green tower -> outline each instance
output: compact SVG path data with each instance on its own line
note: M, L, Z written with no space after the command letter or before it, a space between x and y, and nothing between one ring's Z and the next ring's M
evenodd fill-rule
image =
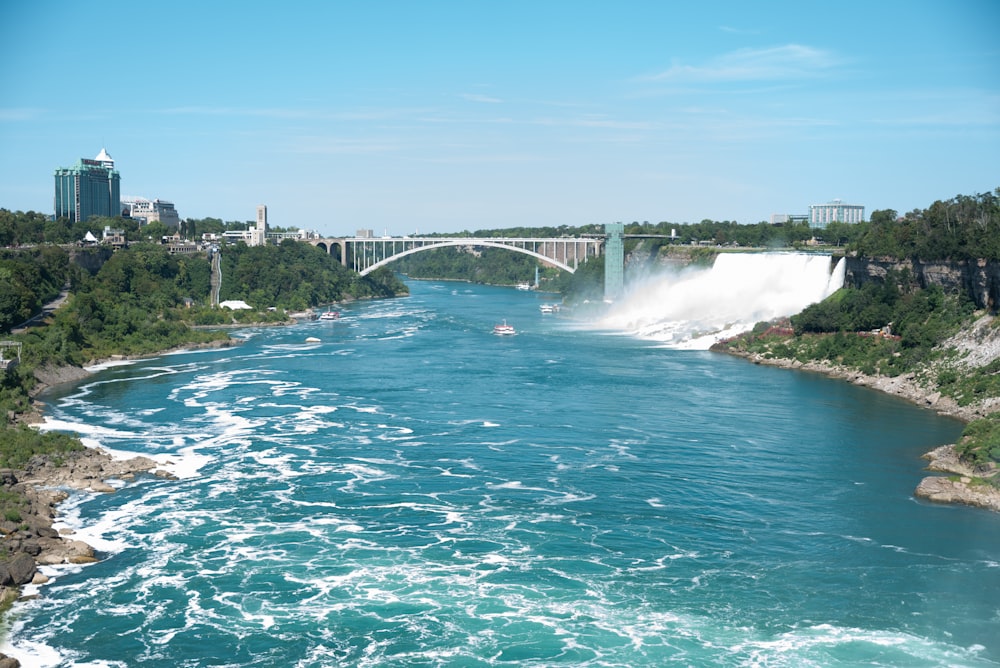
M624 284L624 262L623 223L610 223L605 225L606 240L605 245L605 288L604 297L605 301L613 301L617 299L623 294Z
M55 171L54 218L67 218L72 222L85 221L92 216L115 217L122 215L120 192L120 176L114 165L113 158L103 149L95 159L81 159L76 166L69 168L60 168Z

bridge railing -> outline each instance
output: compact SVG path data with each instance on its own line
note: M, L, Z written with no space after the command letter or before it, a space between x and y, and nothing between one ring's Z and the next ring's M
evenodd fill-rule
M347 237L313 240L313 245L321 245L331 252L336 246L343 264L364 275L399 258L423 250L448 247L489 247L504 248L536 257L572 273L580 263L602 254L603 240L598 238L568 237L540 238L518 237Z

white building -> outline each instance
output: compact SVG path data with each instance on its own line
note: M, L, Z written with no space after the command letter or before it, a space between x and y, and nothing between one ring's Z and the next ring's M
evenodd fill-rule
M179 216L172 202L158 199L150 200L138 197L122 197L123 213L132 219L139 220L143 225L157 220L170 228L178 228L180 221Z
M864 205L857 205L845 204L840 200L834 200L825 204L810 205L809 224L812 228L824 229L830 222L839 222L851 224L861 223L864 219Z

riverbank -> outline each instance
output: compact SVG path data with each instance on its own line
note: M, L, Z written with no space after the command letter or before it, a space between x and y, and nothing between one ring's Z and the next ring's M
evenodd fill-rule
M200 343L182 345L156 352L132 355L117 355L107 358L91 360L83 367L64 365L47 365L34 369L33 374L37 382L30 394L32 401L31 411L20 417L20 421L29 424L37 424L42 421L42 413L44 409L44 402L38 399L42 394L53 387L64 384L80 382L89 378L93 373L87 369L98 366L159 357L167 354L189 350L215 349L232 347L241 344L239 339L230 338Z
M944 416L956 418L966 423L1000 412L1000 397L987 397L973 404L960 405L914 373L902 374L895 377L863 374L856 369L823 361L801 362L795 359L779 358L739 350L723 344L716 344L711 350L738 356L758 364L818 373L899 397ZM935 502L961 504L1000 512L1000 489L986 481L1000 474L995 464L975 469L959 459L954 444L945 444L922 456L930 462L926 470L938 474L923 478L914 491L916 497ZM995 316L983 315L971 326L945 341L941 348L955 348L961 357L961 368L979 368L1000 359L1000 327L996 326Z
M24 469L0 469L0 493L8 498L17 496L20 500L16 517L9 513L0 520L0 610L5 610L22 597L22 587L29 585L44 585L50 580L42 568L87 564L99 561L100 556L91 545L74 538L72 530L54 528L59 513L58 506L74 492L93 494L113 494L120 485L133 481L140 475L152 475L163 478L173 478L162 463L146 457L118 458L99 448L87 448L59 456L35 455ZM0 653L0 668L16 668L22 664Z
M49 579L38 568L93 563L100 559L92 546L73 538L72 532L53 528L58 516L58 506L73 493L109 494L141 475L151 475L162 478L174 478L164 464L147 457L118 458L100 448L86 447L81 450L60 455L35 455L23 469L0 469L0 495L18 499L16 516L11 514L0 518L0 611L20 598L22 586L45 584ZM33 370L37 383L31 392L31 410L20 417L19 422L36 425L42 423L45 404L40 398L48 390L59 385L84 381L94 374L85 367L67 366L46 366ZM183 345L155 353L136 355L118 355L111 358L91 361L86 367L158 357L183 350L227 348L240 344L238 339L229 338L205 343ZM0 654L0 668L16 668L17 662Z

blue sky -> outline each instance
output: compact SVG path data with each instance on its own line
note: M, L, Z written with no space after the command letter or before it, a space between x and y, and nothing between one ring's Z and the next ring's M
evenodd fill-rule
M1000 6L995 0L787 2L550 1L214 2L180 0L171 2L0 0L0 208L52 212L53 171L107 148L122 175L122 194L173 201L182 217L252 220L258 204L268 204L270 223L341 235L365 228L392 235L505 227L643 221L696 222L705 218L755 224L775 213L807 213L809 205L836 199L874 209L909 211L958 194L984 193L1000 186Z

